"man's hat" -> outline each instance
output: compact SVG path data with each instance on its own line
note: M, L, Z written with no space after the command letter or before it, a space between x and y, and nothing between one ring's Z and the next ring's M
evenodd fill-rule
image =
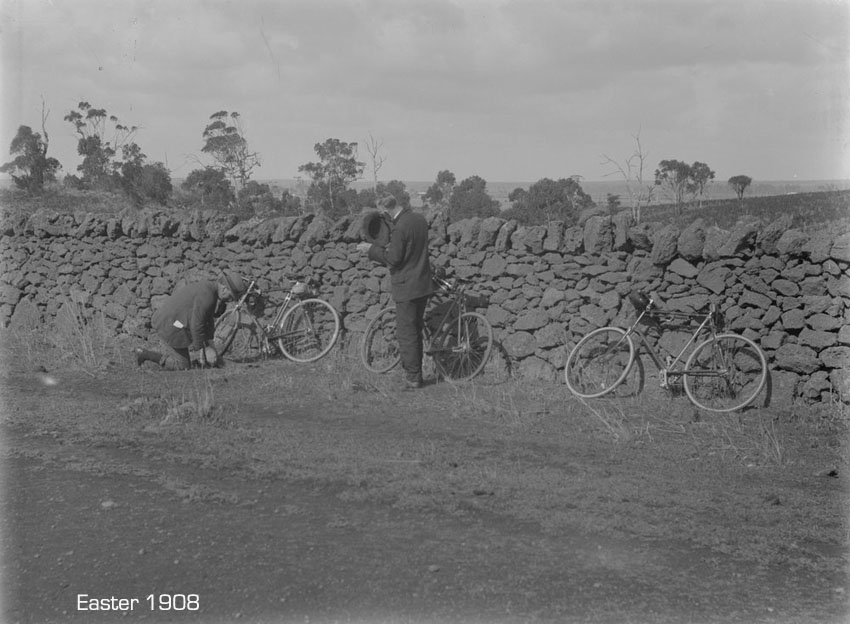
M223 278L235 299L239 299L246 291L247 287L244 280L237 274L231 271L223 271Z
M361 239L367 242L384 246L388 244L390 236L391 228L390 220L384 213L377 211L372 211L365 214L362 220L360 233Z

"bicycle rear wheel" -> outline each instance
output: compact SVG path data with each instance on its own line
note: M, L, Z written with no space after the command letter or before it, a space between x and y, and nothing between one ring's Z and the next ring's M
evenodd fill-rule
M233 308L225 313L216 320L214 336L214 346L220 357L228 354L228 359L240 361L247 359L258 349L259 341L253 324L249 322L244 322L239 308Z
M455 381L469 380L479 374L484 368L489 358L493 343L493 333L492 326L482 314L475 312L466 312L460 316L459 321L453 320L439 328L430 343L431 347L430 352L440 376Z
M340 330L340 320L338 314L331 304L321 299L307 299L298 303L286 312L275 330L280 350L288 359L298 362L313 362L327 354L333 347L337 340Z
M708 411L721 412L729 412L739 410L753 402L766 384L768 371L766 359L762 351L752 340L738 334L723 334L709 339L698 346L691 355L686 363L684 376L684 389L690 400L697 406Z
M635 348L632 340L623 329L616 327L603 327L590 332L578 342L569 355L565 367L565 382L570 391L577 396L584 398L596 398L610 393L625 380L635 360Z
M394 308L390 307L383 310L369 323L363 336L360 347L360 354L361 360L366 369L374 373L386 373L400 363L400 354L396 334L396 321Z

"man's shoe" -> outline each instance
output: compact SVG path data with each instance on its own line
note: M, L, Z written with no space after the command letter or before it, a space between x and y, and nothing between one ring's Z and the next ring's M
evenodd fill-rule
M134 348L134 354L136 359L137 365L141 367L146 361L151 361L159 364L161 360L161 354L152 351L139 348Z
M405 380L404 384L404 388L407 390L419 389L423 387L423 382L420 380Z

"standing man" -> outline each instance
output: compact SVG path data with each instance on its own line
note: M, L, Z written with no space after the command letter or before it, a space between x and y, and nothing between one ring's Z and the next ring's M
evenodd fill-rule
M202 366L215 366L218 362L218 356L213 346L215 323L215 314L220 305L227 301L240 298L246 289L243 279L236 274L226 270L218 281L207 280L187 284L171 294L153 314L151 322L161 341L162 353L139 348L135 349L136 362L140 366L147 361L155 362L167 370L185 370L191 367L190 351L198 352L197 359Z
M384 245L362 242L356 246L359 251L368 253L369 258L388 267L390 272L391 294L396 306L396 331L407 388L419 388L423 386L422 371L424 314L428 298L434 292L429 258L428 225L423 215L414 212L408 207L402 208L393 196L380 200L379 205L391 218L393 225L388 244Z

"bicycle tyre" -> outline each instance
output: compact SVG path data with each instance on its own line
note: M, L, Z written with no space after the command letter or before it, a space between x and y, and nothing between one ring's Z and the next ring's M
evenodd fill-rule
M321 299L305 299L287 310L276 330L278 337L278 345L284 356L293 361L303 363L316 361L324 356L333 348L340 334L340 321L338 313L331 304Z
M370 321L363 335L360 346L360 358L365 368L371 372L381 374L388 372L398 365L401 359L396 334L395 308L389 307L379 312L377 316Z
M683 378L685 392L693 404L708 411L719 412L731 412L739 410L752 403L763 389L767 381L768 370L766 358L760 348L750 339L737 334L720 334L701 343L689 357L685 366L685 371L702 371L709 374L685 372Z
M243 322L243 315L237 307L223 314L215 323L214 345L220 357L226 357L232 361L244 362L257 354L259 350L259 339L257 335L255 326L249 322Z
M240 327L240 312L238 308L232 308L224 313L216 320L214 328L214 346L219 355L222 356L229 350Z
M573 394L582 398L598 398L611 392L627 378L636 358L635 344L625 330L617 327L609 326L593 330L579 341L569 354L565 367L565 377L566 385Z
M440 377L454 381L465 381L473 378L485 368L491 352L494 340L492 326L482 314L475 312L465 312L460 317L459 323L453 320L439 328L431 342L431 354ZM461 335L455 336L458 330Z

